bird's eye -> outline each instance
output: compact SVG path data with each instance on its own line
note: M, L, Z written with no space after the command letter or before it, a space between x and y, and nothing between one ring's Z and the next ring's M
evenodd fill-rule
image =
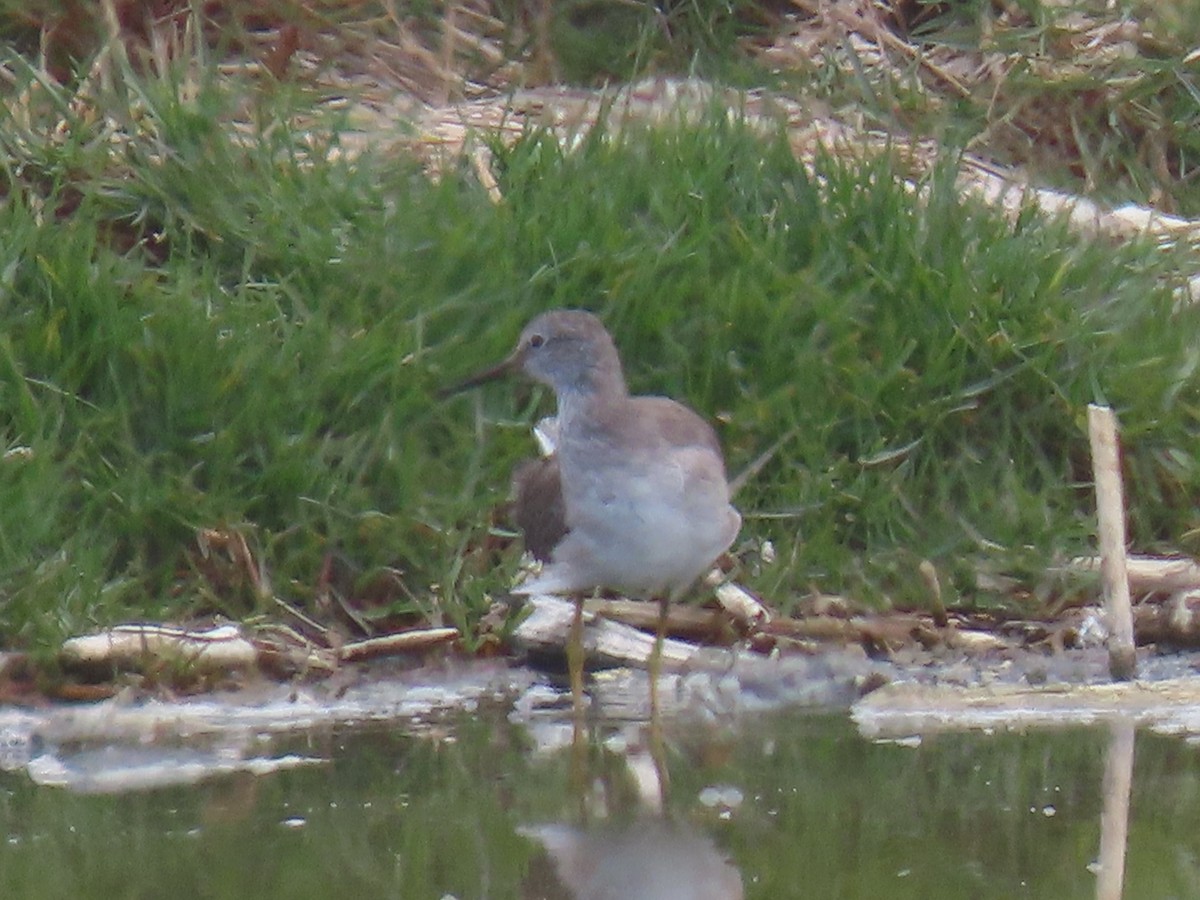
M529 337L528 342L529 347L535 349L541 347L545 342L545 338L540 334L534 334Z

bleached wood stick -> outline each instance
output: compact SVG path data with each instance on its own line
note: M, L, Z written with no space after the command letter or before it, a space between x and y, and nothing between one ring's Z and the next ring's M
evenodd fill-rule
M253 667L257 661L257 650L236 625L222 625L210 629L192 630L171 626L149 625L118 625L101 632L72 638L65 641L60 652L62 659L69 664L135 667L146 661L177 661L186 663L204 671L229 671Z
M552 595L533 595L528 602L533 611L515 629L512 636L515 643L526 650L541 652L561 652L566 644L574 607L572 602ZM628 625L596 617L592 622L585 621L584 646L589 660L597 658L640 667L647 666L654 643L654 637ZM697 655L698 648L692 644L669 638L663 642L662 659L665 670L677 669Z
M1111 630L1109 641L1109 659L1110 673L1115 680L1127 680L1136 677L1136 656L1125 551L1125 519L1115 417L1109 407L1088 404L1088 424L1097 506L1103 592Z
M1127 575L1131 592L1156 592L1171 593L1200 589L1200 564L1188 558L1160 558L1131 555L1126 560ZM1086 573L1101 571L1101 560L1097 557L1080 557L1070 561L1066 568L1070 571Z
M427 648L435 644L457 639L460 635L459 629L451 627L436 627L416 630L367 639L343 645L338 656L344 661L353 661L399 654Z

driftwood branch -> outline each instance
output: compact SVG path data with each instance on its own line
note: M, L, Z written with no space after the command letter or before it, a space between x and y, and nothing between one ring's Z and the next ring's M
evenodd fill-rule
M1200 565L1188 558L1164 558L1140 556L1127 556L1126 569L1130 591L1138 593L1175 593L1200 589ZM1101 557L1080 557L1071 561L1067 567L1069 571L1087 574L1092 573L1098 574L1101 570Z
M587 658L643 667L647 665L654 646L654 637L632 626L593 615L585 618L583 642ZM574 613L573 602L549 595L535 595L528 600L533 612L514 630L513 640L527 651L545 653L561 653L566 644ZM669 638L663 641L662 660L665 670L677 668L692 659L698 651L694 645Z
M657 603L642 600L597 598L585 601L586 613L646 631L655 632L659 618L659 607ZM689 605L673 604L668 607L665 634L697 636L712 634L720 630L719 618L720 613L714 610Z
M457 639L460 635L459 629L450 627L416 629L415 630L373 638L346 644L341 648L339 656L342 661L356 661L384 656L388 656L425 649L436 644Z
M238 625L223 625L201 631L161 625L121 625L96 633L67 639L61 648L60 657L65 664L84 667L107 666L118 668L137 668L148 662L173 662L192 666L201 671L227 671L250 668L256 665L258 656L256 646L244 636Z

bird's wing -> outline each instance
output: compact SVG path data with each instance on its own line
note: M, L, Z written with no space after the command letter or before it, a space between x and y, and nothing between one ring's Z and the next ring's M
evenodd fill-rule
M693 448L702 449L712 453L719 459L723 459L720 445L715 431L702 417L689 408L669 398L653 396L633 398L637 406L653 412L639 419L643 423L651 423L663 448Z
M555 455L523 461L515 470L512 477L513 517L516 526L522 531L526 550L535 558L543 562L549 561L553 550L568 532L562 492L559 464Z
M642 447L651 466L660 472L673 471L678 479L678 489L685 494L699 492L704 495L727 494L728 489L723 454L716 434L712 427L694 411L668 398L650 396L634 398L634 403L646 414L634 417L626 417L618 427L639 430L636 443ZM628 434L621 436L630 444L634 436Z

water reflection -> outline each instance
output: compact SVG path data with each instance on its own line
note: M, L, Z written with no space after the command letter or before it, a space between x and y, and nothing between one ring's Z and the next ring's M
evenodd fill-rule
M577 900L740 900L743 896L742 880L737 870L709 836L691 825L659 818L646 818L627 823L588 829L561 824L521 828L521 833L540 842L553 862L556 880L536 882L536 896Z
M1006 900L1016 897L1151 900L1200 896L1200 768L1196 745L1141 729L1135 737L1127 725L1009 733L946 733L893 742L864 739L842 715L784 715L747 719L734 731L696 729L668 733L664 754L671 781L666 792L637 726L590 722L581 765L571 747L570 723L513 722L503 704L435 726L332 729L254 741L259 756L324 761L257 777L242 770L198 784L103 796L35 785L28 770L0 773L0 897L204 896L211 898L316 898L349 893L369 898L811 897ZM1127 843L1124 869L1108 857Z
M1110 737L1107 749L1103 783L1103 804L1096 890L1097 900L1120 900L1123 892L1124 871L1128 840L1129 813L1134 761L1135 735L1134 723L1128 719L1117 719L1109 725Z
M578 824L567 821L520 827L519 832L540 844L552 864L552 877L545 877L536 867L528 884L535 896L570 900L740 900L743 896L741 874L708 833L676 815L670 802L668 748L658 727L627 726L610 730L604 740L591 744L598 752L587 756L589 744L580 745L581 734L577 722L572 734L572 782L578 792ZM717 803L697 804L696 812L713 811Z

